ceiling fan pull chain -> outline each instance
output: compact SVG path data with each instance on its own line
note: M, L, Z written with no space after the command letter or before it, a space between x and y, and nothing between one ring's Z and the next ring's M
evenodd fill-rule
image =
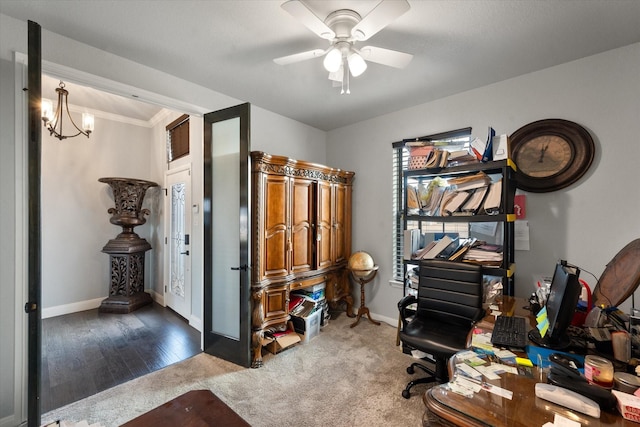
M348 64L345 64L345 76L347 83L347 87L346 94L350 94L350 74Z

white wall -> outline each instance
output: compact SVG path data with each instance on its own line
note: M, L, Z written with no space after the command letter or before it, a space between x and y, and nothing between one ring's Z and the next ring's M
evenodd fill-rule
M108 297L110 287L110 272L109 255L101 252L105 244L122 232L121 228L110 223L109 209L114 207L113 193L109 185L97 181L103 177L125 177L155 181L150 174L149 153L151 145L151 129L105 119L98 116L95 120L95 130L88 139L82 135L61 141L43 131L41 168L42 178L41 196L42 210L42 296L43 317L63 314L61 306ZM148 189L143 207L149 209L151 203L160 191L157 187ZM149 223L134 229L141 238L149 238ZM146 256L146 284L150 281L149 266L150 256ZM158 215L155 209L151 209L151 217ZM79 117L74 117L75 122L79 123Z
M333 166L355 171L353 214L353 249L369 251L381 268L376 279L367 290L367 306L375 313L394 324L398 321L396 304L403 291L388 284L392 274L392 188L391 143L399 140L471 126L475 135L484 139L489 125L499 133L510 134L522 126L539 119L562 118L579 123L591 132L597 147L595 160L590 170L578 183L557 192L539 194L527 193L527 217L530 227L530 251L516 251L516 296L527 296L533 291L532 276L537 273L550 274L557 259L565 259L583 269L582 277L594 288L596 282L584 269L599 277L612 257L629 242L640 237L640 227L636 219L640 204L636 163L640 157L640 146L637 142L640 124L640 43L515 78L387 115L329 132L327 162Z

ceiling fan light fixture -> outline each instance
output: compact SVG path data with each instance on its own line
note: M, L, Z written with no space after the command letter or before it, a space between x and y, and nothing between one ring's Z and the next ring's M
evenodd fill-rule
M361 55L354 51L348 55L347 59L350 71L353 76L356 77L360 76L367 69L367 65Z
M333 47L326 55L323 62L324 67L327 71L331 73L333 72L337 72L342 64L342 53L339 48Z

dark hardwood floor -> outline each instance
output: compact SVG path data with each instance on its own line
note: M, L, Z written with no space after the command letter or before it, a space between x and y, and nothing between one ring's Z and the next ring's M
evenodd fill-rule
M154 303L127 314L99 313L97 309L44 319L42 323L42 363L41 412L44 413L183 360L200 353L200 333L188 325L187 321L169 309Z

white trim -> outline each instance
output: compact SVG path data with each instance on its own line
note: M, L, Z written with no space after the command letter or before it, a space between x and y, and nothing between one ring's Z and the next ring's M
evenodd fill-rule
M378 314L375 313L371 313L371 316L374 320L384 322L394 327L398 327L398 318L392 318ZM362 318L361 320L367 320L363 318Z
M42 60L42 72L55 78L64 80L93 88L116 95L134 98L139 101L145 102L197 116L203 115L209 111L208 109L196 106L192 104L184 102L125 84L51 62ZM26 63L26 55L22 53L16 52L16 55L23 57L22 61Z
M155 302L163 307L166 307L166 304L164 300L164 296L153 289L152 289L147 290L147 291Z
M202 319L195 316L191 315L188 320L189 321L189 325L201 333L202 333L203 328L203 324ZM201 348L202 350L202 345Z
M165 120L165 119L175 112L167 109L163 109L154 115L148 122L150 125L150 127L154 127Z
M42 319L44 319L73 313L90 310L98 308L106 297L96 298L96 299L77 302L42 309Z
M403 282L396 280L392 278L393 279L389 279L389 286L394 288L403 289L404 289L404 285Z
M157 113L150 121L137 119L103 111L79 106L72 104L67 104L70 112L79 113L89 113L97 117L115 122L118 122L146 128L151 128L155 125L151 121L160 113ZM53 100L46 98L42 99L47 99L55 104ZM159 112L169 111L164 109Z
M27 317L24 312L23 308L28 299L28 196L28 146L25 142L28 132L27 127L28 123L24 89L27 85L27 75L26 56L22 57L14 52L14 72L15 84L14 88L15 114L14 120L15 144L15 286L15 331L14 344L15 348L14 373L14 420L16 424L27 420L28 398L27 394L28 388L27 362L28 348L28 336Z

